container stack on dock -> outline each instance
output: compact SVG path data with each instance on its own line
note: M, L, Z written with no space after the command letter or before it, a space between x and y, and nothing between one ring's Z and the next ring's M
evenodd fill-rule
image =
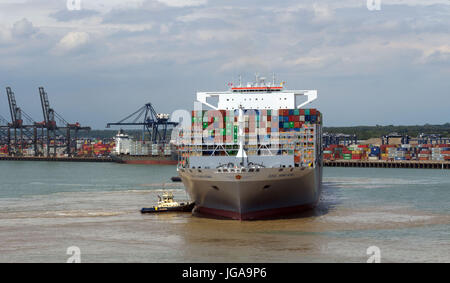
M130 141L129 147L128 154L132 156L160 156L162 155L169 156L172 154L172 150L170 144L163 145L161 144L153 144L149 142L147 142L132 140L134 141Z
M9 154L8 153L8 146L6 145L2 146L0 148L0 156L5 155Z
M331 145L324 149L324 159L333 161L336 160L366 160L375 161L379 160L388 161L408 161L412 160L421 161L450 161L450 145L446 144L434 145L430 144L420 145L403 144L401 145L383 145L379 146L373 145L352 145L348 146L340 145Z
M83 144L79 144L77 145L78 149L78 156L83 157L97 157L108 156L111 152L115 146L114 142L109 143L105 143L101 141L89 141L85 140Z

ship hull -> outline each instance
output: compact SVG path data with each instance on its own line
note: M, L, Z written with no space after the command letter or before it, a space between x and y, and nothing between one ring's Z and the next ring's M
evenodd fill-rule
M141 156L119 155L113 155L115 156L110 156L114 159L113 160L119 163L128 164L149 165L177 165L178 161L178 160L177 156L166 156L162 157L156 156Z
M126 164L145 165L175 165L177 164L177 160L172 160L154 159L148 159L144 160L125 160L122 162Z
M262 168L257 172L233 172L225 173L210 169L203 169L199 171L195 169L184 169L179 171L180 176L192 201L195 202L194 215L235 219L240 220L251 220L278 217L313 208L318 203L321 192L322 167L316 168L286 168L282 169L274 168Z

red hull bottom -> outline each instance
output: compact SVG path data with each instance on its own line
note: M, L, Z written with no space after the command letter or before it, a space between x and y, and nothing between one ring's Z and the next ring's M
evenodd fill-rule
M132 164L149 165L177 165L178 162L175 160L124 160L123 162L126 164Z
M313 204L308 204L310 205L305 205L289 207L270 209L245 213L241 213L230 211L211 208L201 207L195 207L193 211L194 215L201 216L211 217L216 218L224 218L236 220L254 220L272 218L281 218L279 217L301 212L312 209L317 205Z

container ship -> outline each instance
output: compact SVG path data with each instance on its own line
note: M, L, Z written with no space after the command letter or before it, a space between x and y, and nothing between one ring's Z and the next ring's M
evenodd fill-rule
M154 164L159 165L177 165L178 161L178 156L176 151L170 143L162 144L154 144L150 142L141 141L135 140L122 130L121 129L115 137L115 147L111 153L111 156L116 162L128 164L146 164L150 165Z
M318 203L321 194L322 174L322 114L315 109L303 109L304 106L317 99L317 90L287 90L284 83L278 84L274 82L266 83L264 78L257 77L255 83L249 83L244 86L240 83L236 86L230 85L229 90L222 92L197 92L197 106L206 106L212 109L207 111L200 109L193 110L191 127L178 136L179 162L177 168L180 177L192 201L195 202L194 215L246 220L278 217L312 208ZM212 105L208 99L216 101L218 105ZM297 104L300 99L304 102Z

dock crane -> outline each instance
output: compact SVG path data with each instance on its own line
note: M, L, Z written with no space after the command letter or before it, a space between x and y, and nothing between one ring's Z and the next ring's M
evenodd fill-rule
M66 149L68 156L72 156L71 145L71 131L73 130L75 133L74 138L76 139L77 135L80 130L90 131L92 129L89 127L82 127L78 122L73 124L68 123L65 119L50 107L48 96L43 87L39 87L39 91L40 97L44 120L43 122L39 123L42 127L46 129L47 156L50 156L50 137L53 133L54 142L53 149L54 149L53 154L56 158L57 140L57 134L63 135L62 131L66 130ZM76 144L74 152L76 154ZM60 126L56 123L59 122Z
M445 144L450 143L450 138L444 137L440 134L429 134L421 133L417 138L418 144L433 144L433 140L435 144Z
M328 147L330 145L338 145L342 144L346 146L353 144L357 144L358 139L356 135L355 134L351 135L342 134L342 133L337 134L329 133L323 133L323 145L324 147Z
M169 127L174 127L178 125L178 123L169 121L169 114L158 114L151 103L147 103L136 111L116 123L108 123L106 128L110 128L112 126L143 126L142 135L142 141L145 142L145 134L147 131L150 137L149 141L150 140L154 144L165 144L167 141L167 131Z
M11 154L12 147L11 146L11 135L10 130L13 129L14 131L14 155L21 154L23 149L24 135L33 142L35 155L37 154L37 129L34 120L19 107L17 105L14 93L10 87L6 87L6 92L9 104L11 119L11 123L8 124L8 153ZM19 130L20 136L20 143L19 152L17 152L18 144L17 130ZM28 125L24 124L23 118L25 118L26 122L29 123ZM33 132L29 131L33 128Z
M9 125L8 127L9 122L2 116L0 114L0 146L5 145L5 139L7 138L7 134L5 134L5 130L9 130Z
M400 138L401 140L401 144L409 144L411 139L411 137L405 134L394 133L390 133L390 134L382 136L381 139L383 146L384 144L389 145L389 140L392 138Z
M7 120L2 116L0 114L0 126L7 126L9 124Z

